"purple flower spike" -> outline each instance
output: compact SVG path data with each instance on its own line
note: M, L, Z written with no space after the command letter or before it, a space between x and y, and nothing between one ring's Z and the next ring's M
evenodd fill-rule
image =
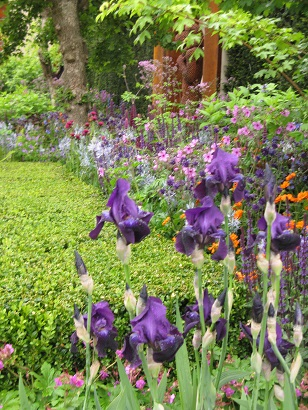
M183 228L176 237L175 247L178 252L183 253L190 256L196 247L202 249L219 239L220 243L217 252L213 254L212 258L218 260L223 260L227 254L227 248L224 244L225 232L219 228L224 219L223 215L215 205L212 198L206 197L202 207L194 208L190 209L185 212L188 225Z
M103 227L105 222L111 222L116 225L121 235L125 240L127 245L134 243L138 243L147 236L150 232L148 225L153 213L140 210L136 203L131 199L129 198L127 194L130 188L130 185L128 181L124 179L118 179L116 186L111 195L106 205L112 208L108 211L103 211L101 215L96 217L96 227L90 232L89 236L93 239L97 239L100 232Z
M184 339L182 335L175 326L171 324L166 317L166 308L159 298L152 297L148 297L145 309L135 318L131 322L132 328L132 332L126 337L124 346L122 353L124 358L131 362L131 365L135 367L140 365L140 359L138 355L138 345L142 343L146 344L153 349L153 358L155 362L161 363L165 361L170 361L174 359L176 353L183 343Z
M271 247L273 252L278 253L281 251L291 251L296 249L296 247L300 245L300 235L292 232L288 228L289 219L281 214L276 213L276 217L271 227ZM264 217L261 217L258 222L258 226L261 231L267 231L267 224Z
M210 175L195 189L195 194L197 198L202 199L202 195L214 197L218 192L225 194L233 185L236 181L237 185L233 193L233 198L236 203L242 200L244 196L244 190L245 184L243 175L239 173L237 167L239 158L236 155L229 153L217 148L213 155L213 158L211 163L207 169Z
M194 304L186 307L183 317L185 324L183 335L185 337L192 328L196 327L200 328L199 306L197 300ZM211 313L212 307L215 301L212 295L209 294L207 289L205 289L203 299L203 307L205 324L209 326L212 324L211 317ZM216 340L219 341L225 337L226 333L226 326L227 320L223 318L219 318L215 324L215 329L217 333L216 336Z
M107 349L116 350L117 348L117 343L115 339L117 335L117 331L113 325L114 319L114 315L109 306L108 302L102 301L92 305L91 326L91 335L94 339L95 343L94 342L99 357L105 357L107 353L106 352ZM76 354L77 351L76 347L78 340L76 332L74 332L71 337L71 341L72 345L71 351ZM87 315L83 315L85 327L87 326Z

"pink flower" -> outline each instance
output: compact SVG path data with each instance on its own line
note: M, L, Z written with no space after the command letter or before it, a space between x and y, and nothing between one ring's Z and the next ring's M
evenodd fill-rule
M149 131L151 127L151 123L146 123L144 127L146 131Z
M84 129L82 132L82 135L86 135L89 134L90 131L88 129Z
M109 376L108 372L107 372L103 370L101 370L100 375L100 379L103 380L104 380L109 377Z
M98 124L99 126L103 126L104 124L104 122L103 121L99 121Z
M239 128L237 133L239 134L237 135L243 135L248 136L250 132L247 126L246 126L242 128Z
M279 135L282 133L282 127L280 127L276 130L276 134Z
M198 142L198 139L194 139L190 142L189 146L193 148L195 147Z
M175 398L175 394L173 394L171 395L170 396L168 401L170 404L173 403Z
M230 121L234 124L237 123L237 118L233 117L232 117Z
M249 391L248 386L245 385L243 389L245 394L248 395Z
M63 383L62 382L60 378L61 377L58 377L54 379L54 380L56 387L62 386Z
M163 162L167 162L169 158L169 153L168 155L164 149L162 152L161 150L158 154L158 159Z
M252 122L252 125L255 130L260 130L264 127L263 126L260 121L256 121L258 122Z
M0 372L4 367L4 365L2 361L0 359Z
M136 381L136 388L140 390L142 390L144 387L146 383L144 380L145 379L140 378L140 379Z
M290 115L290 111L286 109L284 110L280 113L282 116L288 117Z
M193 148L192 147L188 145L189 146L184 147L184 152L187 154L191 154L193 152Z
M226 135L222 138L224 144L226 145L230 145L230 136Z
M104 177L105 172L104 168L100 167L99 167L98 171L98 175L102 177Z
M196 175L196 169L194 168L183 167L183 171L186 176L190 179L194 179Z
M235 392L232 388L228 387L225 389L225 393L228 398L230 398Z
M235 105L232 112L233 117L236 117L238 115L239 107L236 105Z
M121 359L123 358L123 356L122 351L118 349L119 350L115 350L117 351L115 352L117 356Z
M293 123L295 122L291 122L287 124L286 129L288 131L294 131L296 128L295 124Z
M80 378L79 378L77 374L73 375L75 376L70 376L70 384L76 387L82 387L84 383L84 380Z
M184 112L181 108L179 111L179 116L184 116Z
M209 163L212 161L213 157L213 156L209 151L207 154L206 152L203 156L203 158L204 162Z
M232 154L233 154L239 157L241 156L241 148L233 148L232 150Z
M242 111L246 118L247 116L247 118L250 117L251 113L251 112L247 107L243 107L242 110Z
M296 389L296 397L301 397L302 396L302 392L297 388Z
M69 121L65 124L65 128L68 129L72 127L73 123L73 121L71 120Z
M136 159L137 161L141 161L142 160L142 156L140 155L136 155Z

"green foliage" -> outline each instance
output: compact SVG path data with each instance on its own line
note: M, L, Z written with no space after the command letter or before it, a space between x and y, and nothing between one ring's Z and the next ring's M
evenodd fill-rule
M28 88L35 89L35 80L42 76L42 72L39 60L37 54L37 48L33 48L28 52L19 56L13 55L4 62L0 67L0 76L1 80L0 87L1 92L5 92L12 93L19 89L21 85L22 86L27 86Z
M0 94L0 120L5 120L27 116L27 117L45 112L51 111L53 107L51 105L49 96L45 94L36 92L23 86L19 86L13 93L7 93L5 92Z

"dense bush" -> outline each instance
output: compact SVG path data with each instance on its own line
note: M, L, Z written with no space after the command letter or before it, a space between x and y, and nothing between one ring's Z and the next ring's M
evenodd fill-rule
M16 373L19 367L37 371L45 360L60 369L73 367L74 360L81 361L70 354L70 336L74 329L72 318L74 302L83 308L84 296L78 285L78 278L74 264L73 250L77 249L83 257L89 271L96 281L95 301L108 300L117 317L116 323L121 339L127 330L128 316L122 304L125 281L120 262L116 259L115 248L116 233L114 228L106 226L98 241L92 241L87 235L94 225L94 216L101 211L104 202L96 190L68 174L57 164L1 163L1 186L6 186L1 191L1 212L0 247L1 279L2 291L0 297L0 341L13 344L16 352ZM145 282L148 287L149 294L160 297L168 308L169 314L173 313L176 297L182 307L193 300L193 289L192 285L193 269L188 259L175 252L173 242L162 237L154 231L148 239L133 248L131 267L132 288L137 294ZM240 283L235 292L236 296L234 322L234 330L231 335L230 352L239 352L237 320L245 315L244 288ZM208 260L205 270L206 286L216 295L221 283L221 269ZM4 370L1 374L3 384L16 383L15 375Z

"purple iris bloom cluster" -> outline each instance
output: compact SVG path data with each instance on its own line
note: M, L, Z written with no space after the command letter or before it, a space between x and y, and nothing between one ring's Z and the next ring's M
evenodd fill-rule
M116 186L111 195L106 205L112 208L108 211L103 211L102 214L96 217L96 227L90 232L89 236L93 239L97 239L98 236L103 227L105 222L110 222L115 224L120 234L125 240L127 245L140 242L150 233L150 229L148 225L153 213L140 210L136 203L131 199L129 198L127 194L130 188L130 183L124 179L118 179Z
M276 212L276 217L271 227L271 250L276 253L283 251L291 251L296 249L300 244L301 239L299 234L291 232L288 228L289 218L286 217ZM267 224L264 216L258 220L258 227L262 233L264 231L264 236L267 229Z
M147 297L145 308L140 314L131 321L132 331L125 339L124 346L122 352L123 357L130 362L133 367L139 366L141 362L138 352L138 346L141 344L147 344L153 351L153 360L158 363L160 363L173 360L177 351L182 345L184 340L183 336L175 326L170 323L166 317L166 308L160 299L155 297Z
M233 187L233 183L237 183L236 187L233 193L233 198L235 202L240 202L243 198L245 185L244 176L240 174L237 167L239 158L236 155L228 153L218 148L214 152L212 162L207 168L207 170L210 175L205 178L195 189L195 194L197 198L201 200L207 196L215 197L218 193L222 193L224 196L229 195L229 190Z
M108 302L102 301L92 305L91 326L90 330L90 334L94 339L94 343L99 357L105 357L108 349L115 351L117 348L117 343L115 339L117 336L117 330L113 325L114 319L114 315L109 306ZM78 333L74 332L71 337L71 341L72 345L71 350L73 353L77 353L77 345L78 339L77 334ZM83 315L85 327L87 327L87 315Z
M215 205L213 199L209 197L205 197L201 207L190 209L185 212L186 218L188 224L180 231L176 238L175 246L177 251L185 254L190 257L197 245L198 249L202 249L219 239L219 246L216 252L212 255L212 259L216 260L220 260L224 259L227 253L227 247L224 239L225 237L225 232L219 228L224 219L223 215Z
M276 337L277 335L276 344L278 349L283 357L285 358L287 354L294 346L293 344L282 338L282 330L280 326L276 323ZM264 353L266 357L270 363L272 369L278 366L280 362L274 352L268 339L268 334L266 330L264 345ZM251 334L251 330L249 326L244 325L241 323L240 325L241 329L249 340L252 342L253 339ZM257 342L257 347L259 343L259 336Z
M197 300L194 304L186 307L183 317L185 325L183 334L185 338L189 331L195 327L200 328L200 324L199 307ZM207 289L205 289L203 299L203 307L205 324L209 326L212 324L211 317L211 313L212 307L215 301L212 295L209 294ZM215 324L216 338L217 342L221 340L225 337L226 333L226 326L227 320L223 318L219 318Z

